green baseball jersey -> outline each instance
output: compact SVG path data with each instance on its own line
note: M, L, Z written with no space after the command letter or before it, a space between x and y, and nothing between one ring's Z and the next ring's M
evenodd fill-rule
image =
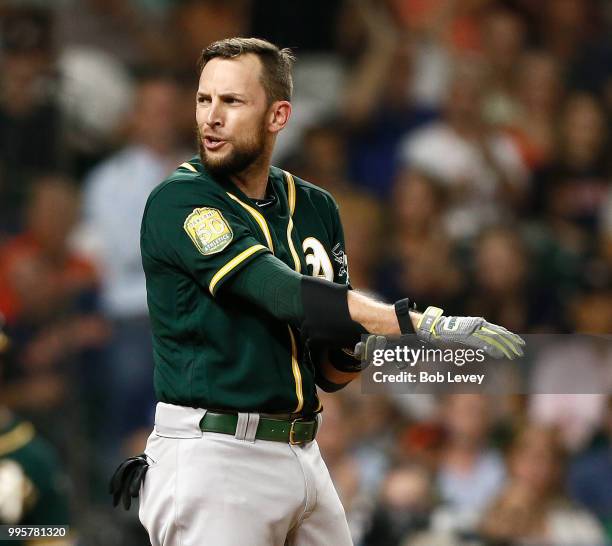
M213 178L204 168L197 157L182 165L151 193L146 205L141 228L141 248L152 328L155 366L154 383L158 400L168 403L213 409L310 414L319 410L312 364L304 357L299 334L295 326L279 321L263 310L223 290L223 283L263 253L271 253L297 272L324 277L330 281L349 284L342 228L336 203L329 193L278 168L271 167L268 182L269 199L265 207L249 198L228 179Z
M66 477L62 472L54 451L45 441L38 436L32 424L9 415L7 420L0 426L0 523L5 524L34 525L66 525L70 523L69 516ZM13 542L17 545L23 542ZM61 544L68 543L62 540Z

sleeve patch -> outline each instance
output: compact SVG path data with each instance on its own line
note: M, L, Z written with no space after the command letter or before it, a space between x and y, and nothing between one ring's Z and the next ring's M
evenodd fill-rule
M233 238L233 232L229 224L218 209L212 208L196 208L189 214L184 223L184 229L200 253L204 255L209 255L219 253L229 245Z
M334 261L337 265L338 271L337 275L341 277L346 276L348 285L348 262L346 254L339 242L332 249L332 253Z

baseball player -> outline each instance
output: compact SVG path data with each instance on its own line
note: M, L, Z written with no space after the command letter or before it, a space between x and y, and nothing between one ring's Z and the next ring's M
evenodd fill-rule
M49 526L69 525L70 521L69 513L66 476L62 470L55 452L47 442L39 436L33 425L13 414L7 407L0 403L0 525L20 526ZM46 529L51 538L32 537L18 540L13 536L11 544L18 546L52 544L58 546L73 546L76 538L68 533L62 537L60 531ZM0 314L0 375L11 344L3 330L3 318Z
M139 518L149 533L152 546L284 546L349 546L351 540L344 512L315 440L321 409L315 386L327 391L339 390L358 374L362 363L345 349L353 349L363 333L387 335L416 332L423 337L460 342L496 355L518 356L522 339L480 318L442 316L442 310L429 307L423 315L412 310L407 299L388 306L350 289L343 234L337 206L329 193L270 164L276 137L291 117L292 54L260 39L233 38L213 43L202 52L196 102L199 155L184 163L148 197L141 228L141 251L146 278L155 358L154 382L159 404L145 453L121 463L110 484L116 503L140 494Z

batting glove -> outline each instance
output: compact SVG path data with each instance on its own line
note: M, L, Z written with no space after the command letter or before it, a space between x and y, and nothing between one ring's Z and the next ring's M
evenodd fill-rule
M109 484L109 493L113 495L113 506L117 507L122 500L124 509L129 511L131 504L131 499L139 496L141 486L145 479L149 466L146 455L142 454L136 457L131 457L122 462L118 467L113 475Z
M426 309L417 326L416 333L419 338L434 344L457 343L476 349L482 350L488 355L494 358L506 358L513 360L524 355L523 349L525 342L521 337L498 325L493 324L480 317L443 316L443 309L431 306Z
M524 352L525 341L519 336L498 325L490 323L481 317L473 317L443 316L443 309L429 306L423 314L416 328L416 334L418 338L435 345L442 344L461 344L471 348L483 350L486 354L494 358L506 358L513 360L522 356ZM388 347L388 340L386 336L372 334L368 336L355 347L355 354L363 360L369 361L372 357L375 350L381 350ZM399 340L400 344L404 336L400 336Z

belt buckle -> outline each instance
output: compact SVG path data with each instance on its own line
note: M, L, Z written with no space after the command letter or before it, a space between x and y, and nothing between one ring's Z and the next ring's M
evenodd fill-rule
M291 421L291 424L289 434L289 444L292 445L301 445L305 443L304 441L295 441L294 434L295 436L295 431L294 427L296 422L303 421L303 419L302 418L298 418Z

